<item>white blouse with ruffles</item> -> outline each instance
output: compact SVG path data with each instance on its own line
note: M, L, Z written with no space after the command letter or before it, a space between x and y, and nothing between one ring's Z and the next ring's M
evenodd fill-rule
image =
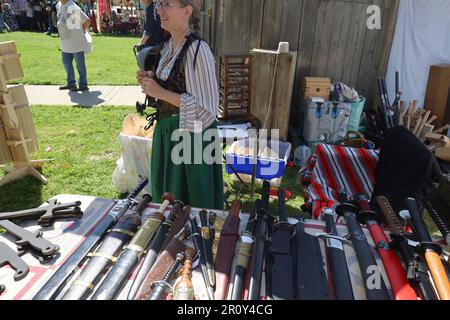
M219 111L219 95L218 84L215 69L215 59L213 54L207 43L202 40L199 48L194 69L194 56L198 43L198 39L191 44L187 51L185 63L186 93L181 93L180 110L180 121L179 128L191 132L200 132L208 127L214 122ZM187 39L185 39L180 43L173 54L171 53L172 49L172 38L166 42L161 52L161 59L156 74L157 78L164 81L167 80L178 56Z

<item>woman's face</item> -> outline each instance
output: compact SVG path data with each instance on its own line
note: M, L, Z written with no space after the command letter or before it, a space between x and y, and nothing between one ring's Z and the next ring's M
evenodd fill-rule
M160 16L161 22L161 27L166 30L172 32L178 30L185 30L188 26L192 8L183 4L176 0L163 0L161 1L156 1L157 5L157 12Z

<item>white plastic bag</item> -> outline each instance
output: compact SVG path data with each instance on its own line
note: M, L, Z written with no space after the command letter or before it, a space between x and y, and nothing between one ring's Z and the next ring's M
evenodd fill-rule
M118 192L127 193L136 187L141 177L147 176L150 180L151 169L150 171L151 161L152 139L134 136L129 136L122 133L119 136L122 152L122 156L117 162L117 166L113 174L112 180L115 187L117 188ZM150 183L145 187L143 192L151 194L151 184Z

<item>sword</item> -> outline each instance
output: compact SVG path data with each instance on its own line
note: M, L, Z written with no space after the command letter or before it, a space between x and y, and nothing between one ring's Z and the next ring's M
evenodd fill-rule
M372 237L376 245L377 251L381 258L394 293L395 300L417 300L417 296L413 289L408 283L407 276L399 260L394 252L389 246L389 241L384 232L376 220L380 218L377 213L371 210L368 200L370 198L365 194L358 194L353 197L360 209L359 216L361 221L362 219L368 227Z
M229 277L232 265L235 248L239 237L239 228L240 220L239 215L242 204L241 200L236 200L232 205L223 225L217 249L216 257L215 261L216 283L215 300L226 300L229 286Z
M398 249L407 267L407 277L411 285L419 292L422 299L427 300L436 300L436 296L428 277L426 267L422 261L421 257L415 253L413 247L408 244L408 240L403 233L403 227L396 215L387 198L383 196L376 197L376 201L383 214L388 225L391 231L391 236L392 240L390 244L391 247Z
M173 203L172 211L168 218L162 223L155 235L149 246L150 247L145 249L147 253L133 282L127 297L128 300L134 300L139 289L147 274L150 270L155 262L159 254L162 250L163 243L164 243L175 219L178 219L183 209L184 205L182 202L177 200Z
M326 239L326 244L330 269L333 281L336 299L339 300L354 300L353 291L343 245L342 241L338 239L339 235L337 231L335 221L336 214L334 210L330 208L324 208L322 219L326 222L326 232L335 237Z
M92 233L87 238L71 255L50 278L45 284L37 293L33 298L33 300L48 300L55 299L65 284L68 278L74 273L76 268L82 263L88 253L97 245L104 234L112 225L116 223L119 218L126 212L134 202L136 197L148 183L148 179L146 176L133 191L129 195L126 200L117 203L115 207L110 211L106 217L102 219Z
M305 220L300 218L295 227L295 256L296 294L295 293L296 299L303 300L330 300L330 294L319 241L317 237L311 235L304 230Z
M419 253L425 257L427 264L430 270L440 298L442 300L450 300L450 282L440 258L443 249L437 244L432 241L422 217L418 209L416 201L414 198L407 198L405 202L411 216L411 220L414 232L421 243L417 247Z
M201 224L201 232L203 248L203 253L204 253L207 271L209 282L211 287L214 288L216 283L215 277L214 262L212 248L212 243L214 239L211 239L209 223L208 222L208 214L206 210L201 210L199 213Z
M253 248L251 269L248 300L260 300L261 283L263 268L266 245L266 241L268 236L269 225L271 225L274 219L268 212L269 208L269 192L270 186L269 182L265 181L263 183L263 189L262 198L255 201L255 206L257 214L257 219L255 243Z
M288 222L285 210L285 191L281 188L278 192L279 210L279 221L275 224L272 236L272 240L269 249L270 263L268 263L268 270L270 274L271 285L269 295L274 300L294 300L294 279L292 251L291 243L293 235L295 231L294 227Z
M167 294L167 290L172 288L169 282L170 282L173 277L180 266L184 258L184 253L178 253L175 260L172 264L162 280L156 281L153 285L152 290L147 300L161 300Z
M118 260L115 265L92 296L91 300L110 300L116 298L126 281L141 257L144 253L147 246L158 228L165 219L164 212L169 204L174 202L174 195L166 192L162 197L163 202L158 209L157 212L152 213L139 229L125 249Z
M429 214L432 218L441 233L444 237L447 244L448 245L450 245L450 228L444 221L438 212L433 206L430 200L425 200L423 203Z
M125 244L129 241L136 231L140 224L141 220L139 215L146 207L151 200L151 195L145 194L142 200L132 213L121 217L113 229L107 234L96 252L88 254L89 260L76 280L74 280L62 298L62 300L84 300L89 296L99 282L103 273L110 265L115 263L120 252Z
M381 276L381 272L372 253L366 237L357 219L358 208L348 200L348 195L344 192L339 193L339 200L341 204L336 207L336 211L339 216L344 216L352 243L355 250L356 255L363 279L368 300L388 300L390 299L385 285ZM371 279L378 280L376 282L379 286L373 284ZM373 275L377 278L372 278Z
M199 228L198 229L197 221L195 217L191 217L190 221L191 223L192 235L191 235L194 245L196 251L199 258L202 274L207 291L208 297L210 300L214 300L214 290L211 285L209 279L208 271L206 263L206 259L204 251L202 239Z
M236 254L236 262L234 276L232 293L231 300L241 300L245 284L245 276L248 268L252 253L252 249L255 238L254 233L256 218L255 209L251 214L244 230L241 234L240 240L239 247Z

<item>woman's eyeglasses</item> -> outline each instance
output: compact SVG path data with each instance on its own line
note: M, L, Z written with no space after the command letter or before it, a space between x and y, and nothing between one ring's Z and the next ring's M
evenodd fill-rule
M155 9L163 9L165 10L171 7L185 7L185 5L179 4L173 4L166 1L160 2L161 1L157 1L153 3L155 4L154 5Z

